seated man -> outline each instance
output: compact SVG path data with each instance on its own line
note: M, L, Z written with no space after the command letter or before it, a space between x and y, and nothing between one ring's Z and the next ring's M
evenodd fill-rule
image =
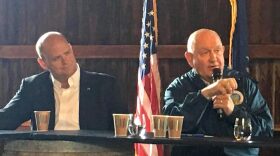
M33 111L51 110L49 128L51 130L113 130L113 124L112 113L123 113L127 112L127 108L120 100L119 90L115 78L109 75L105 74L85 71L78 66L71 46L63 35L57 32L47 32L39 38L36 44L36 49L38 56L37 60L40 66L46 71L23 79L20 87L16 94L4 108L0 110L0 129L8 129L12 130L17 128L23 122L31 119L33 128L36 129L36 123Z
M188 40L187 46L187 50L185 53L185 57L192 70L177 78L169 85L165 92L164 101L165 99L165 104L163 108L164 114L173 115L184 115L183 133L202 134L214 136L225 136L234 138L233 133L235 118L240 117L249 117L252 122L252 136L273 136L273 121L267 104L260 92L255 82L248 77L236 71L227 69L224 65L224 47L218 34L214 31L207 29L200 29L191 34ZM172 155L225 155L258 155L258 148L233 148L211 147L181 147L173 147ZM236 106L230 96L234 90L238 90L243 94L244 98L243 102ZM214 68L219 68L225 78L212 82L212 72ZM217 113L217 109L221 109L223 113L222 119Z

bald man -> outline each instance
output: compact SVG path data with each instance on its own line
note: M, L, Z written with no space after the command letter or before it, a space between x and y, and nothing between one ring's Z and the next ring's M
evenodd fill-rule
M36 123L33 111L51 111L49 127L50 130L113 130L113 126L112 113L127 113L127 107L121 102L117 83L114 77L107 74L98 73L85 71L80 68L76 61L72 47L61 33L57 32L47 32L40 37L36 44L36 49L38 56L37 60L39 64L45 71L41 73L23 79L20 88L16 94L4 108L0 110L0 129L16 129L23 122L31 119L33 128L36 129Z
M267 104L260 92L255 82L248 77L236 71L227 69L224 65L224 47L219 36L215 31L207 29L199 29L191 34L188 40L187 46L187 50L185 53L185 58L192 69L183 75L175 79L168 87L165 92L164 100L165 102L163 109L164 114L173 115L180 115L184 116L183 133L202 134L214 136L222 136L233 137L233 130L235 118L240 117L247 117L251 119L252 123L252 136L273 136L273 121ZM258 149L239 148L203 147L184 147L174 147L171 155L254 155L258 155ZM235 104L230 95L236 90L243 94L244 99L239 105ZM215 68L221 69L224 78L216 81L212 83L212 75ZM221 119L217 112L218 109L222 110L223 116Z

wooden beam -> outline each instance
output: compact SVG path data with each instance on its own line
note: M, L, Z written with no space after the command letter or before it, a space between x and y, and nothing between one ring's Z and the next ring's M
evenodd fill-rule
M274 127L274 131L276 131L280 132L280 124L275 124Z
M119 59L126 58L133 58L137 59L139 54L139 45L73 45L73 48L78 59L79 58L121 58ZM37 58L36 54L35 49L33 45L2 45L0 48L0 58L12 59L31 58ZM250 59L280 59L280 44L273 45L249 45L249 55ZM179 59L184 58L184 53L186 49L186 45L159 45L157 48L159 58L168 59L168 58ZM225 56L227 59L227 54L228 48L226 46L226 52Z

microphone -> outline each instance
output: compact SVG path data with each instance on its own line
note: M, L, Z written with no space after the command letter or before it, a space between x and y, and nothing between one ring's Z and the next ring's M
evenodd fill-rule
M220 68L214 68L212 72L212 77L213 83L221 79L222 79L222 72ZM219 118L223 118L223 110L221 109L217 109L217 113L219 117Z

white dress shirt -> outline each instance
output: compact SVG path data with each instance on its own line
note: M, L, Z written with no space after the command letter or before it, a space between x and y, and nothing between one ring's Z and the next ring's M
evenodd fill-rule
M80 69L78 63L77 65L77 69L75 73L68 79L68 82L70 87L66 89L61 87L61 83L54 78L52 74L51 73L51 78L53 83L55 102L55 125L54 130L78 130L80 129L79 122L79 100L80 80Z

